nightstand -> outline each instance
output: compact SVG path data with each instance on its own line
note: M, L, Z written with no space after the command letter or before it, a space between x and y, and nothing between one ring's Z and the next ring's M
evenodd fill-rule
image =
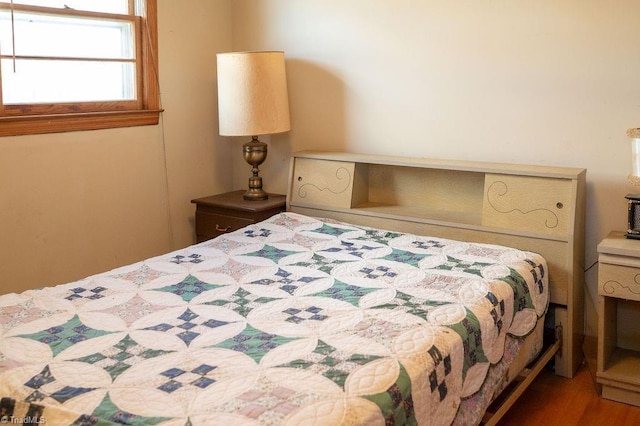
M191 200L196 206L195 223L197 242L202 242L228 232L234 231L248 225L261 221L286 210L286 196L277 194L269 194L268 200L248 201L243 199L244 189L231 192Z
M613 232L598 245L599 261L598 284L598 345L597 380L602 386L602 397L633 405L640 405L640 240L626 239L623 232Z

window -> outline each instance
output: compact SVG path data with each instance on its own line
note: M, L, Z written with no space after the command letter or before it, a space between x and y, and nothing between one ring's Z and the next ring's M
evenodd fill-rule
M160 112L157 67L157 41L156 0L14 0L9 2L0 0L0 136L45 133L157 124Z

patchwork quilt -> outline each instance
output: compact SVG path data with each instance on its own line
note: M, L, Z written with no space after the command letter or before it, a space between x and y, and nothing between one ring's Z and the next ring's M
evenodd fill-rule
M547 266L540 255L495 245L477 244L384 231L284 212L265 221L200 244L68 284L0 296L0 420L61 424L227 425L450 424L462 400L473 395L483 384L489 367L502 359L506 336L527 336L548 308Z

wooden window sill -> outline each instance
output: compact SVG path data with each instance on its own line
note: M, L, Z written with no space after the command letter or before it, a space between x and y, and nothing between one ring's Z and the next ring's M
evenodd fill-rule
M63 114L20 116L12 117L0 117L0 136L10 136L66 132L75 131L92 130L149 125L158 125L160 113L164 110L157 109L153 110L119 111L115 112L95 112Z

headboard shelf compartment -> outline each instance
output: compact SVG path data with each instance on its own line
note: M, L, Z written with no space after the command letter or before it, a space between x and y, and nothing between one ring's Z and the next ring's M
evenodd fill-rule
M366 215L380 216L405 220L413 219L417 221L428 223L436 223L441 222L453 225L459 224L465 227L472 225L481 226L481 217L480 213L475 213L471 214L458 211L439 209L428 207L413 206L392 204L385 204L372 202L368 202L357 205L350 209Z
M556 357L556 374L572 377L582 359L581 352L583 324L585 169L484 162L423 159L331 152L302 152L293 154L287 194L288 210L316 217L326 217L362 225L404 232L470 241L499 244L537 252L546 257L550 271L551 301L554 305L556 322L563 330L563 352Z

